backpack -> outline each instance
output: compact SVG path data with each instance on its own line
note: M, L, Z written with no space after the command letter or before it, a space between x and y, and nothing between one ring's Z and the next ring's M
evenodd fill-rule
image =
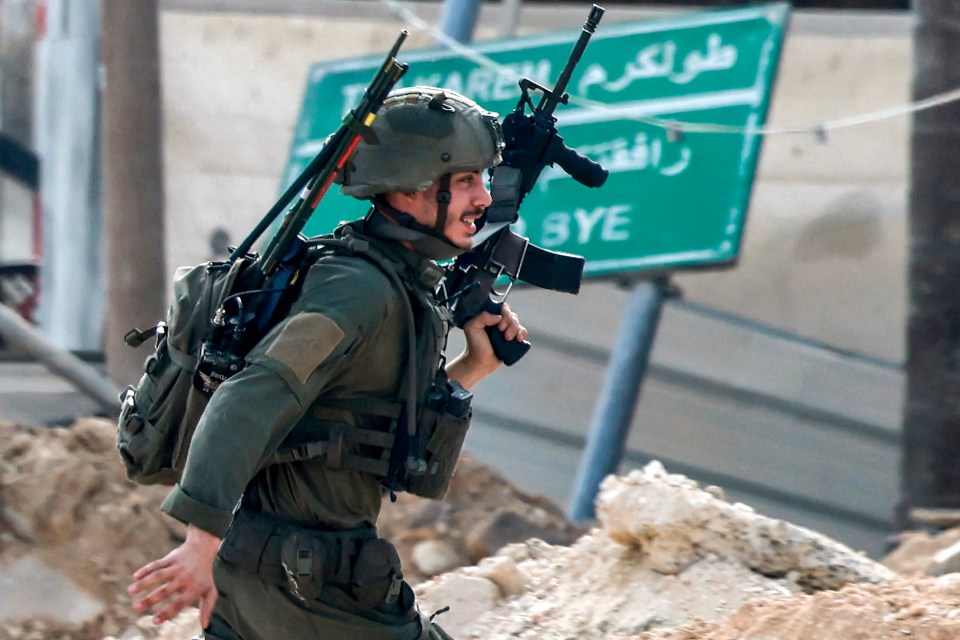
M155 336L155 350L146 360L140 381L123 392L116 442L128 479L140 484L172 485L180 481L193 435L212 394L222 382L245 368L244 356L288 311L298 294L304 272L321 256L333 254L359 255L374 263L400 292L407 315L410 353L415 353L415 317L410 298L396 273L363 241L327 235L308 241L298 236L273 276L264 283L255 254L248 254L233 261L211 262L178 269L174 279L174 296L165 321L144 332L134 329L125 336L125 342L135 347ZM390 418L392 426L388 434L355 427L316 437L302 433L297 443L274 452L267 465L322 457L327 464L373 473L391 491L405 491L429 498L441 498L447 490L471 419L471 394L454 381L447 381L442 365L426 398L421 403L414 397L417 377L410 358L397 402L358 398L340 402L340 408ZM345 453L344 443L361 443L375 451L362 456Z
M128 386L122 394L116 444L128 478L140 484L175 484L181 475L192 436L210 398L220 383L243 368L243 356L270 327L271 322L253 323L242 306L247 293L261 293L260 276L255 255L248 254L233 261L216 261L178 269L174 275L173 300L164 320L145 332L133 328L124 338L128 345L135 347L155 336L155 349L144 362L144 373L136 385ZM240 316L225 317L232 300L240 309ZM287 298L295 293L295 288L284 288L280 297ZM225 367L211 366L217 358L226 363ZM245 313L248 317L244 327L240 325ZM230 341L243 341L231 346Z

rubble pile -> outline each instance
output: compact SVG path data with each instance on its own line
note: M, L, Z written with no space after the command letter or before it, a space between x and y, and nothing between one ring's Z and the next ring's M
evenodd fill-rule
M444 502L426 501L406 494L385 505L379 531L398 545L408 580L415 585L422 610L428 614L449 607L437 620L456 638L548 638L664 640L827 640L915 638L933 640L960 637L960 576L953 572L960 531L910 535L882 565L819 533L759 514L747 505L728 503L719 487L703 487L655 462L626 476L606 478L597 501L598 523L590 530L566 522L555 504L515 489L488 468L465 455ZM183 538L183 527L157 511L165 487L140 487L127 482L113 446L113 421L86 418L65 429L0 424L0 639L133 640L187 640L198 633L197 610L189 609L159 628L133 615L125 589L133 569L169 550Z

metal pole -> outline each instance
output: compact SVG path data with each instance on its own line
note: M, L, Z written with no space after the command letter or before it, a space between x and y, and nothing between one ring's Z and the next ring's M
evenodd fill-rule
M0 6L0 127L3 140L3 157L0 162L7 177L12 177L21 183L15 186L0 180L0 263L20 263L35 260L39 257L33 254L32 237L32 211L33 195L38 187L38 165L36 156L31 151L34 147L32 129L34 48L36 39L31 3L27 0L5 0Z
M960 105L954 103L914 113L910 143L909 238L908 282L909 300L906 322L905 398L901 446L900 501L895 514L897 530L910 530L930 523L930 510L943 510L947 513L960 509L960 420L960 371L957 346L960 341L960 300L956 294L960 283L960 240L951 229L960 205L956 167L960 161ZM954 61L960 56L960 8L957 3L920 0L912 3L914 16L912 96L918 101L957 85L960 75Z
M441 22L441 32L462 43L468 43L472 41L474 31L479 11L481 0L444 0L444 10Z
M125 344L122 337L133 327L153 325L165 314L167 278L165 265L162 112L158 0L101 0L102 58L104 85L102 96L102 128L104 243L107 268L106 289L107 313L103 346L108 377L119 382L135 382L143 374L143 355Z
M52 372L70 381L80 390L92 398L110 415L117 414L120 408L119 395L121 389L92 367L81 360L68 351L56 347L38 331L6 305L0 304L0 333L12 343L22 348L32 355Z
M608 366L600 399L595 409L586 447L581 458L568 515L571 520L579 522L593 519L595 515L594 502L601 482L608 475L615 472L620 463L635 407L646 371L667 288L667 279L657 279L638 283L634 288L617 341Z
M502 0L501 5L500 36L505 38L515 36L516 34L519 21L521 8L521 0Z
M38 318L45 335L61 348L77 351L99 351L102 346L103 324L105 320L101 231L99 136L98 126L99 2L70 2L66 0L46 0L46 31L42 33L38 45L38 80L35 125L36 148L41 161L40 202L42 206L42 234L41 291Z

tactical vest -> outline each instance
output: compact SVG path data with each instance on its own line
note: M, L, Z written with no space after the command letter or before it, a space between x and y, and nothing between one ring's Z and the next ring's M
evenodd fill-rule
M357 470L375 475L390 491L404 491L428 498L442 498L448 488L470 423L472 394L456 382L446 379L442 356L428 387L419 384L417 327L428 323L417 315L441 312L445 324L449 325L449 311L430 298L430 294L415 283L404 283L394 262L376 249L361 235L353 230L338 237L339 243L324 249L360 256L372 262L386 275L397 292L405 311L408 354L398 396L395 401L364 397L345 399L319 398L311 408L312 417L296 427L294 435L299 444L283 444L270 460L271 464L320 458L328 468ZM378 418L388 423L387 429L369 429L327 419L329 412L324 410L344 411ZM444 345L434 346L439 357Z
M385 419L389 427L381 431L319 420L309 426L309 433L296 435L296 445L281 445L266 465L318 457L332 468L354 469L373 474L392 491L408 491L431 499L444 496L470 422L470 394L456 383L448 381L440 365L429 385L417 375L417 314L439 309L424 290L414 283L405 283L397 271L403 268L376 248L351 225L343 225L335 234L310 241L292 268L295 276L326 255L353 255L370 261L391 281L405 310L408 356L398 397L389 403L377 398L354 398L349 401L329 401L329 407ZM205 352L222 362L213 381L204 354L211 330L225 311L226 303L249 285L244 275L250 272L255 255L231 263L210 263L178 272L173 304L165 322L148 332L137 332L132 345L156 334L156 349L145 362L145 372L138 384L124 391L116 443L130 480L143 484L174 484L181 476L193 434L213 389L210 384L218 384L245 366L244 358L252 346L247 339L240 349L228 350L229 339ZM259 328L245 335L259 339L276 320L273 310ZM295 287L287 287L290 298L297 293ZM363 451L362 455L351 454L348 450ZM432 345L439 352L443 345Z

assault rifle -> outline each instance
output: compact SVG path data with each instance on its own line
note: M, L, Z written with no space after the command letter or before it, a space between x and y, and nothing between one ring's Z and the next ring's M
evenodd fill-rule
M572 293L579 291L584 264L583 257L543 249L511 231L508 226L517 221L519 206L547 165L557 165L578 182L589 187L600 187L609 175L606 169L567 146L557 132L554 111L559 104L567 104L569 99L565 91L573 71L605 10L594 4L579 37L553 89L549 89L528 78L520 80L521 96L514 111L505 117L502 126L505 142L502 163L494 168L490 188L493 201L482 221L482 226L474 238L474 248L459 257L448 267L444 282L454 322L459 327L482 311L498 312L517 279L542 288ZM488 327L487 331L496 354L507 366L515 363L530 349L529 342L507 341L496 327ZM530 94L531 90L540 91L541 99L535 107ZM508 280L507 288L498 291L497 282L503 278Z

